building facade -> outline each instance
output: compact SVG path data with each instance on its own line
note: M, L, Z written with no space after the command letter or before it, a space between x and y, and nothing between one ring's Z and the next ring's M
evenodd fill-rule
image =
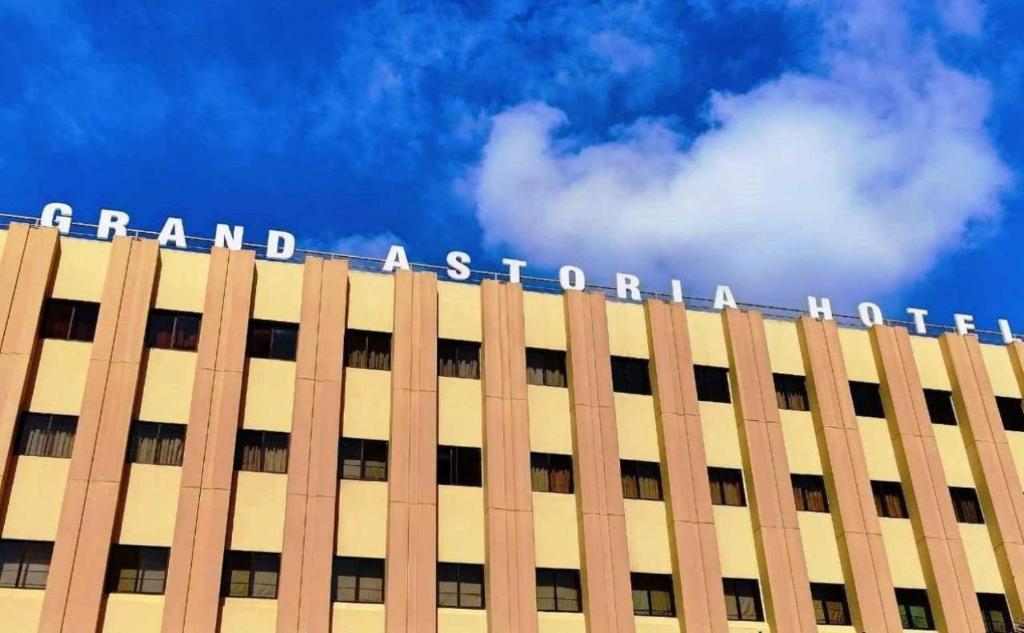
M533 632L537 633L772 632L892 633L903 630L981 633L1009 630L1009 619L1024 620L1024 344L988 345L971 336L912 337L903 327L846 328L831 321L769 319L752 310L697 311L663 301L616 302L596 292L541 293L491 279L479 285L439 281L433 273L400 271L393 275L353 270L343 258L270 263L249 251L190 252L159 248L153 240L119 237L109 242L62 236L54 229L12 224L0 236L0 631L60 633Z

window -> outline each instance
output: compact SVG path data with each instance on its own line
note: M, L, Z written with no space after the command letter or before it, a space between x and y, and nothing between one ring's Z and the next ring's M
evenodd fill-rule
M388 441L378 440L350 438L342 437L340 443L340 475L342 479L373 481L387 481L388 449Z
M42 338L88 342L93 341L98 317L99 304L90 302L76 301L60 299L47 299L42 319L41 334Z
M904 519L910 518L900 482L872 480L871 486L877 512L879 517Z
M478 564L456 563L438 563L437 573L438 585L438 598L437 603L439 607L474 609L484 609L484 573L483 566Z
M649 370L649 363L647 359L612 356L611 360L613 392L648 395L652 393Z
M526 348L527 378L528 384L544 386L561 387L567 387L566 351L534 348Z
M723 585L726 605L727 619L734 621L763 621L763 614L758 581L753 579L739 579L723 578Z
M128 449L128 463L135 463L172 466L181 466L183 461L186 424L160 423L137 421L131 425Z
M247 356L253 358L274 359L278 360L295 361L296 353L298 334L298 325L293 323L278 322L262 320L250 320Z
M169 548L159 547L147 547L120 545L112 545L107 576L107 591L113 593L164 594L168 562Z
M62 458L70 458L74 443L77 421L77 417L61 415L26 412L22 414L17 443L17 455Z
M979 593L978 598L986 633L1013 633L1014 630L1004 595L1000 594Z
M235 466L237 470L254 472L287 473L288 457L289 433L252 430L239 430L236 447L236 462Z
M959 523L976 524L984 524L984 519L979 500L975 489L964 487L950 487L950 493L952 500L956 518Z
M452 446L438 446L438 470L437 481L438 485L482 486L482 476L481 449L474 447Z
M746 504L742 471L738 469L710 467L708 471L711 493L712 504L727 506L745 506Z
M663 499L660 463L654 462L627 460L621 460L620 465L624 498L631 499L653 500L657 501Z
M935 628L926 590L920 589L905 589L897 588L895 591L898 610L903 628L907 630L930 630Z
M582 611L579 571L574 569L552 569L538 568L536 572L537 610L544 612L570 612L577 613Z
M384 600L384 585L385 563L384 559L348 557L336 557L334 566L335 584L335 594L334 601L338 602L382 604Z
M952 393L944 390L924 389L924 395L930 419L933 424L950 425L957 425L957 420L952 398Z
M633 572L631 576L632 595L634 614L640 616L675 617L673 582L672 576L668 574L641 573Z
M273 599L277 598L278 579L280 564L280 554L238 551L226 551L224 557L224 566L222 578L222 596L229 597Z
M718 367L695 365L694 370L698 401L727 403L731 402L730 394L728 369Z
M152 310L148 319L146 337L146 346L155 348L176 350L193 351L197 349L198 345L202 315L197 313L179 312L164 310Z
M479 342L445 339L439 339L437 352L438 364L438 377L445 377L473 379L480 379L480 368L481 346Z
M1001 396L996 396L997 405L1004 428L1009 431L1024 431L1024 410L1021 399Z
M829 507L825 484L823 477L818 475L798 474L792 474L791 480L797 511L818 512L825 513L829 512Z
M881 396L880 385L876 383L850 381L850 389L856 416L881 418L885 418L885 411Z
M813 606L817 625L851 625L851 620L850 612L844 585L839 584L811 583L810 587Z
M388 371L391 367L391 333L357 330L347 330L345 336L345 366L351 368L367 369Z
M778 408L784 410L810 411L808 394L806 384L806 377L800 375L782 374L777 373L773 375Z
M5 588L36 589L45 589L48 576L53 547L53 542L2 539L0 543L0 587Z
M546 492L572 494L574 492L572 455L541 453L531 453L531 469L532 491L537 492Z

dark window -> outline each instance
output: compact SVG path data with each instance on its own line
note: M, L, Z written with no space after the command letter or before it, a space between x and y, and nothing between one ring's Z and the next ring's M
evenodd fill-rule
M695 365L694 371L698 401L727 403L731 402L730 394L728 369L719 367Z
M222 579L222 595L228 597L275 599L277 595L280 560L280 554L238 551L226 551L224 557L224 565Z
M340 443L340 478L345 479L375 481L387 481L388 451L388 442L381 440L362 439L342 437Z
M484 609L484 573L483 566L478 564L454 563L438 563L437 573L438 587L438 606L450 608Z
M997 405L1004 428L1009 431L1024 431L1024 410L1021 399L1001 396L996 396Z
M553 569L537 568L536 573L537 610L544 612L582 612L582 606L579 571L574 569Z
M255 320L250 321L247 355L252 358L258 358L294 361L296 356L298 333L298 325L294 323Z
M148 318L146 340L146 346L154 348L193 351L197 349L198 345L202 315L197 313L179 312L164 310L152 310Z
M811 583L810 587L813 606L817 625L850 625L852 621L844 585L840 584Z
M829 507L825 484L823 477L818 475L794 474L790 476L797 511L818 512L825 513L829 512Z
M146 547L123 545L113 545L111 549L107 577L107 592L114 593L160 594L164 593L168 562L169 548L161 547Z
M1014 629L1012 620L1011 620L1006 601L1005 596L1001 594L979 593L978 598L986 633L1013 633Z
M810 407L805 377L800 375L782 374L777 373L773 376L778 408L785 410L809 411Z
M71 458L74 443L77 423L77 418L72 416L26 412L21 417L17 443L17 454L20 455L61 458Z
M898 588L895 590L897 604L903 628L907 630L930 630L935 628L926 590L920 589L904 589Z
M753 579L739 579L723 578L723 585L726 605L727 619L734 621L764 621L758 581Z
M482 485L482 474L481 449L474 447L452 446L446 446L438 445L438 470L437 481L438 485L453 485L478 487Z
M447 339L439 339L437 343L438 377L445 377L475 379L480 379L481 344L477 342Z
M339 602L383 604L384 598L385 560L373 558L336 557L334 566L335 584L335 594L334 601Z
M620 463L623 493L624 498L631 499L654 500L663 500L660 463L643 461L627 460L621 460Z
M98 316L99 304L95 303L60 299L48 299L45 306L41 326L41 338L92 342L94 338Z
M950 487L950 493L955 513L956 518L959 523L976 524L984 524L984 519L976 490L972 488L962 487Z
M534 348L526 348L527 380L529 384L545 386L562 387L567 387L566 351Z
M874 383L850 381L850 389L856 416L882 418L886 417L879 384Z
M649 361L646 359L612 356L611 361L613 388L614 392L647 395L652 394L649 370Z
M573 467L571 455L544 453L533 452L531 456L531 472L532 490L536 492L548 492L572 494L574 490L573 481Z
M368 369L388 371L391 367L391 334L386 332L355 330L347 330L345 336L345 366L351 368Z
M944 390L924 389L924 395L930 419L933 424L950 425L957 425L957 420L952 398L952 393Z
M735 506L745 506L746 504L742 471L738 469L709 467L708 472L711 494L712 505Z
M900 482L872 480L871 485L878 517L903 519L910 518Z
M137 421L131 425L128 449L128 462L145 464L175 466L181 466L183 461L186 424L160 423Z
M288 464L289 433L255 430L239 430L236 446L236 461L235 466L237 470L255 472L278 473L286 473Z
M632 595L634 614L640 616L675 617L673 582L672 576L668 574L643 573L633 572L631 576Z
M53 547L53 542L2 539L0 543L0 588L45 589L48 576Z

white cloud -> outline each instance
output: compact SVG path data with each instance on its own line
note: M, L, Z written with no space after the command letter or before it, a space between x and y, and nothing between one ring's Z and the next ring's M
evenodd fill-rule
M369 257L384 258L392 245L404 245L405 241L390 231L385 231L380 233L355 234L324 240L305 241L302 245L303 248L331 253Z
M829 22L823 46L826 70L818 75L786 74L743 94L713 94L709 101L708 130L694 139L684 138L666 121L641 120L614 132L610 141L586 144L563 132L571 123L563 112L538 102L522 104L494 117L491 133L474 177L477 214L489 245L508 247L538 265L582 264L606 280L617 270L640 273L650 287L676 275L702 290L714 283L732 283L742 300L795 302L807 293L828 294L844 302L892 292L926 273L944 253L970 243L977 233L993 227L1001 213L999 197L1009 185L1009 173L995 151L984 126L990 99L988 85L943 64L927 43L912 42L902 19L883 3L865 1Z
M939 13L944 25L953 32L965 35L974 36L981 34L985 15L984 7L976 0L939 0Z

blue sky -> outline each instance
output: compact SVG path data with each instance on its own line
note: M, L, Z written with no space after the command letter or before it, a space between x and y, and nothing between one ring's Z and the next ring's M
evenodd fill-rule
M594 282L607 282L615 271L638 273L645 288L664 289L667 278L681 277L691 293L707 296L716 283L730 283L741 300L801 306L805 294L827 294L844 306L875 299L896 319L909 304L930 309L935 322L949 322L953 311L975 312L982 327L1008 316L1024 331L1024 275L1018 245L1024 234L1022 91L1024 80L1024 6L1020 2L857 0L723 0L401 1L325 3L240 2L152 3L8 0L0 10L0 211L36 215L49 200L71 203L79 220L92 221L101 207L129 211L135 228L158 228L167 215L183 217L189 234L210 235L215 221L245 223L250 239L273 227L292 231L306 244L381 256L393 239L405 243L413 260L440 263L450 248L471 252L474 267L497 267L505 255L529 260L532 274L550 273L563 263L583 265Z

